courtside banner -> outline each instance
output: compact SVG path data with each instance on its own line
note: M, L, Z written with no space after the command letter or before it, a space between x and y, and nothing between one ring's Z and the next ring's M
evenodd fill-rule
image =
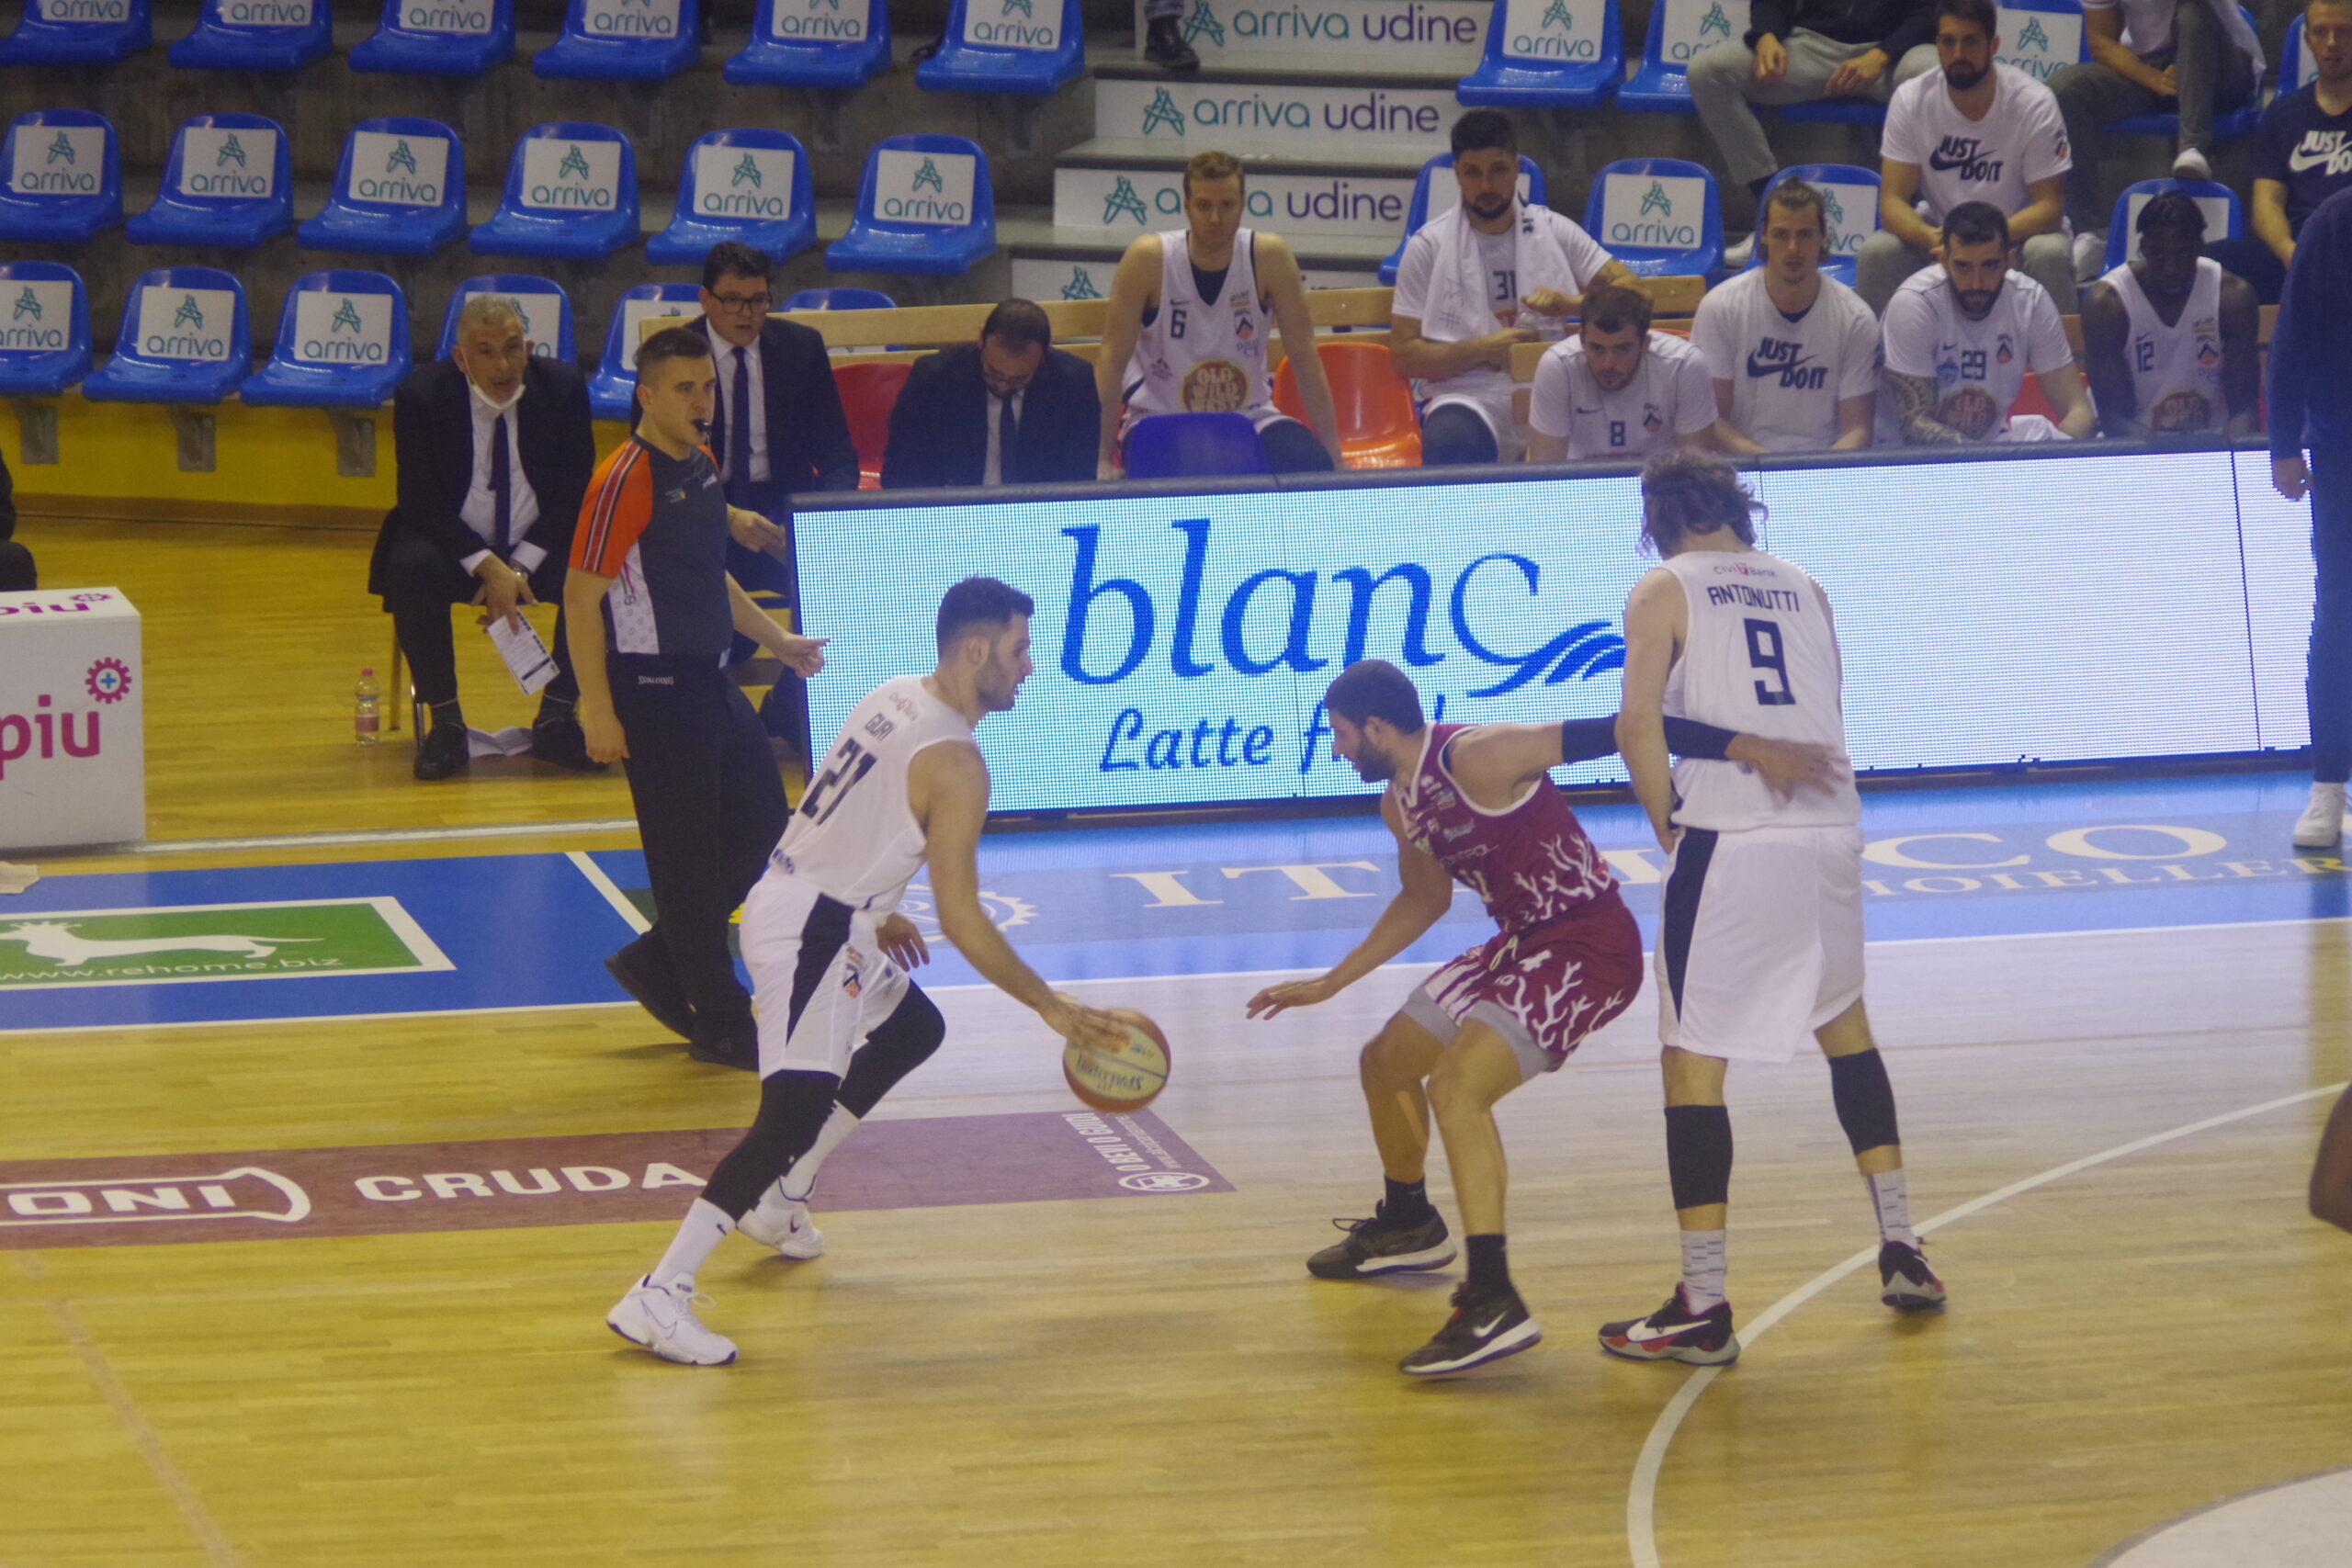
M820 746L873 685L933 663L932 624L941 592L966 574L998 575L1035 597L1034 674L1014 710L981 726L999 811L1192 805L1361 795L1370 788L1331 756L1321 691L1353 659L1378 656L1410 672L1435 716L1449 720L1539 720L1613 713L1620 694L1624 596L1651 563L1639 550L1638 479L1621 469L1585 477L1450 484L1363 483L1188 495L1027 490L1009 499L802 510L796 519L803 619L832 642L809 697ZM1856 765L1871 771L2247 751L2303 746L2302 644L2311 604L2307 510L2271 496L2262 453L2086 449L1956 462L1778 468L1751 477L1772 511L1760 542L1814 573L1833 598L1847 658L1846 707ZM1613 759L1563 772L1567 783L1623 779Z

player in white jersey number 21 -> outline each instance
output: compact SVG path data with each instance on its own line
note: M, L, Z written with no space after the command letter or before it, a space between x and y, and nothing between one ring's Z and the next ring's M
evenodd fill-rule
M905 972L929 957L919 930L896 909L910 879L928 863L939 928L984 977L1036 1012L1060 1036L1086 1046L1115 1049L1125 1032L1110 1017L1052 990L1016 953L981 908L976 848L987 812L990 778L972 733L983 715L1009 710L1031 669L1028 595L989 578L969 578L947 591L937 614L938 666L931 675L888 681L853 709L744 906L741 945L753 981L763 1095L753 1125L717 1168L658 1266L630 1289L606 1318L614 1331L669 1360L701 1366L732 1362L737 1348L700 1322L694 1276L728 1234L736 1229L788 1258L815 1258L823 1247L806 1208L820 1166L891 1088L932 1055L945 1033L941 1014Z
M1883 1302L1904 1312L1933 1310L1945 1299L1910 1226L1894 1099L1864 1012L1860 813L1842 720L1840 653L1826 596L1804 571L1754 547L1755 501L1732 468L1710 455L1678 451L1653 457L1644 471L1645 537L1663 560L1636 585L1625 614L1627 652L1617 737L1635 791L1670 859L1657 949L1670 1183L1683 1245L1682 1281L1663 1305L1646 1316L1601 1327L1602 1348L1631 1359L1723 1365L1740 1352L1725 1292L1725 1225L1733 1144L1724 1089L1727 1060L1788 1062L1809 1032L1828 1059L1836 1111L1875 1203ZM1838 760L1831 788L1801 786L1784 797L1740 763L1689 758L1670 765L1663 725L1668 716L1826 749Z

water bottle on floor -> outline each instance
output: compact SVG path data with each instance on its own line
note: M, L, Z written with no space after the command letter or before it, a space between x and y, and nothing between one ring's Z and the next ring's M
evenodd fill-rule
M380 694L372 668L363 669L356 692L354 724L356 740L358 744L371 746L380 742Z

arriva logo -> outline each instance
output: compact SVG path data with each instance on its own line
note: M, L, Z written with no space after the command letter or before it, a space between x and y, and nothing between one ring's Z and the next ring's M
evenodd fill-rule
M911 184L911 189L919 190L927 188L944 194L944 181L933 158L925 156L920 168L914 175Z
M78 139L73 131L60 128L44 149L28 135L18 142L11 175L13 189L27 195L95 195L101 189L100 169L80 167ZM92 127L80 132L93 143L94 164L103 162L104 131Z
M45 0L39 9L43 19L55 23L119 23L129 19L130 10L128 0Z
M1551 59L1565 61L1597 61L1600 42L1596 37L1577 35L1577 17L1563 0L1550 0L1533 31L1515 30L1509 41L1508 53L1513 57Z
M1157 128L1170 129L1180 138L1186 134L1186 118L1176 105L1169 89L1163 86L1156 89L1153 100L1146 108L1142 122L1142 134L1148 136Z
M815 38L831 40L856 40L866 36L866 17L862 10L848 16L842 15L842 0L805 0L805 10L796 15L782 2L772 7L772 36L782 38ZM820 17L814 14L819 6L826 6L835 14Z
M529 187L526 198L531 206L610 211L616 204L613 187L594 184L595 175L581 144L570 143L553 175L554 181L580 183L537 183Z
M1188 42L1194 42L1204 37L1208 38L1216 48L1222 49L1227 45L1225 28L1215 14L1210 0L1199 0L1182 28L1182 37Z
M1060 298L1067 299L1095 299L1102 297L1096 288L1087 269L1082 264L1074 265L1072 279L1060 289Z
M237 134L232 131L217 150L214 162L216 168L224 167L232 163L241 169L247 165L247 157Z
M1122 214L1131 217L1140 226L1148 221L1148 209L1128 176L1122 175L1117 176L1115 187L1106 199L1102 222L1107 226Z
M251 171L252 161L238 130L219 131L220 140L213 144L209 171L183 166L182 190L187 194L214 197L266 197L274 186L274 140L266 141L259 171ZM201 158L201 146L191 146L187 150L192 158ZM196 142L200 133L191 131L189 140Z
M418 174L418 165L413 152L407 139L401 138L387 158L384 172L387 175L397 170L403 170L413 177Z
M407 136L361 131L357 134L352 151L352 176L349 194L353 198L413 206L438 206L443 198L442 177L447 166L447 144L436 137L413 141ZM366 172L378 164L381 166L374 173Z
M1689 221L1677 221L1678 197L1666 179L1652 177L1639 200L1637 209L1628 216L1623 209L1634 204L1630 189L1618 198L1618 186L1612 183L1610 198L1604 202L1605 243L1687 249L1699 243L1700 227ZM1680 193L1681 199L1690 199L1698 193L1688 188ZM1675 185L1696 186L1699 181L1677 179Z
M694 209L700 215L775 221L788 218L792 210L793 155L787 149L756 150L739 146L717 145L695 149L693 166ZM772 176L777 189L771 195L766 188Z
M175 330L185 327L192 327L199 331L204 327L205 319L201 309L191 295L186 295L175 314L173 325Z
M762 187L763 178L756 161L750 152L745 152L731 172L729 183L730 189L739 186L747 182L756 188Z
M670 38L677 35L679 24L678 7L675 4L657 5L655 0L619 0L617 8L590 10L586 16L586 30L594 35L652 38Z
M1729 20L1721 5L1713 3L1700 23L1699 32L1702 38L1711 36L1728 39L1732 31Z
M413 30L455 34L483 35L492 31L492 16L488 9L454 6L410 5L401 13L402 25Z
M238 25L259 27L307 27L313 18L309 0L228 0L219 8L222 19Z
M1049 13L1042 25L1035 17L1034 0L1001 0L997 19L989 20L977 15L978 6L967 9L964 38L970 43L1032 50L1052 50L1060 43L1060 12L1055 0L1048 0Z
M2047 53L2051 47L2051 41L2038 17L2030 20L2018 35L2017 47L2021 50L2030 48L2042 53Z
M32 288L28 284L23 289L14 305L11 317L12 322L21 321L28 315L37 321L43 318L43 309Z
M332 321L331 330L334 332L349 331L355 333L364 331L363 326L353 301L346 298L341 301Z
M153 297L168 293L162 288L150 288L141 313L141 351L157 357L218 361L228 358L229 347L224 337L208 332L206 311L191 293L183 292L167 331L152 329L145 324L156 319L157 309L164 301Z
M1655 211L1669 218L1673 216L1673 204L1661 183L1654 180L1643 200L1641 208L1641 216L1645 218Z
M1475 44L1480 37L1481 20L1439 12L1414 0L1398 8L1366 5L1360 2L1350 9L1309 5L1233 6L1231 30L1240 39L1295 42L1340 41L1355 39L1408 46L1425 44ZM1227 26L1213 10L1210 0L1199 0L1182 28L1187 42L1207 39L1216 49L1227 48Z
M48 147L45 163L53 164L62 160L70 166L77 163L77 155L72 139L61 130Z
M388 296L353 297L312 293L300 298L297 319L300 358L313 363L381 366L390 360L390 312ZM372 323L359 307L363 297L378 320Z

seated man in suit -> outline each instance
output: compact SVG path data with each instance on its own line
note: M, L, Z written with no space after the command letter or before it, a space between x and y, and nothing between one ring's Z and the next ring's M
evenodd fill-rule
M450 607L459 603L483 605L484 623L545 599L560 603L572 535L595 456L585 380L575 367L531 353L520 316L510 300L476 294L461 309L452 358L416 369L395 392L396 505L381 525L368 583L390 612L420 701L431 707L431 729L421 738L413 773L420 781L447 778L469 765L469 734L459 705ZM560 618L550 646L559 671L544 691L532 736L532 756L577 772L604 772L589 756L575 713L578 689Z
M17 518L13 499L13 480L4 461L0 461L0 592L25 592L38 589L38 577L33 557L28 547L12 540Z
M915 363L891 412L882 481L883 489L1088 481L1095 478L1095 438L1102 414L1092 366L1072 354L1051 347L1051 323L1043 309L1027 299L1005 299L987 317L977 343L934 352Z

